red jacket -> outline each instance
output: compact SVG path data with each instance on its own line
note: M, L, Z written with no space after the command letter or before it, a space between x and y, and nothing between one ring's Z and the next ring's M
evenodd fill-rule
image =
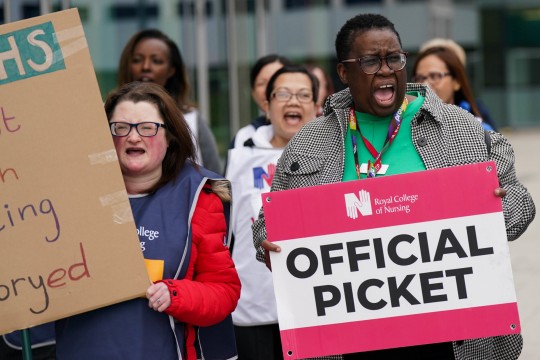
M186 324L186 351L188 360L196 359L195 340L195 331L194 326L208 326L213 325L221 321L235 309L240 295L241 284L228 248L223 244L226 236L226 224L223 205L218 196L212 193L210 185L205 185L199 196L192 220L192 248L189 265L185 278L181 280L163 280L169 289L171 296L171 304L164 312Z

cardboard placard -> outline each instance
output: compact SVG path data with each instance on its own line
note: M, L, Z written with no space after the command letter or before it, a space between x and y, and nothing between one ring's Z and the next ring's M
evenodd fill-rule
M263 194L263 202L268 239L281 245L281 253L271 253L271 259L284 357L292 359L375 350L516 333L521 332L501 200L492 193L499 186L494 162L475 164Z
M0 320L0 334L22 329L143 295L150 284L139 245L138 237L109 129L82 26L76 9L64 11L0 26Z

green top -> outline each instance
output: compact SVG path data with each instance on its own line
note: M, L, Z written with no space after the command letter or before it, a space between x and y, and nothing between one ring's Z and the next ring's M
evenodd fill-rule
M379 176L399 174L425 170L425 166L421 158L417 152L412 141L411 126L411 122L417 112L422 106L424 99L419 93L415 92L409 94L418 97L408 104L407 108L402 117L402 121L400 129L393 142L388 146L381 156L382 164L389 166L385 174L376 174ZM383 118L364 113L356 112L358 127L363 136L374 146L378 152L382 149L393 115ZM342 181L357 180L357 176L351 138L351 131L348 123L347 126L347 133L345 139L345 157L344 172ZM358 133L357 138L357 144L360 164L367 164L368 160L374 161L373 156L369 152L364 144L362 137ZM362 179L367 177L367 173L361 173Z

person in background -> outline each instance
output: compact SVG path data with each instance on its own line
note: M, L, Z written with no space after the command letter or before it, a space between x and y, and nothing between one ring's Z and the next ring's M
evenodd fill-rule
M194 162L195 148L189 129L176 102L161 86L152 83L132 82L120 87L108 96L105 103L105 110L136 226L151 229L160 236L149 242L144 234L140 234L141 248L150 273L158 273L146 292L146 298L138 298L56 321L57 359L180 359L196 360L203 354L205 359L233 359L236 355L234 332L230 315L235 308L240 295L241 285L227 246L227 222L230 205L230 184L219 175L199 166ZM117 270L112 263L111 271Z
M238 130L231 142L229 149L243 146L244 142L250 138L258 127L269 124L268 123L267 115L263 112L262 104L266 101L265 93L269 79L276 71L284 65L292 65L291 61L285 57L275 54L269 54L258 59L251 69L250 74L251 95L258 108L262 113L251 121L251 123Z
M270 119L270 124L260 126L243 147L237 147L229 150L226 178L232 182L232 191L235 202L232 229L235 240L232 256L242 283L242 293L237 307L233 314L239 359L249 359L266 360L283 359L276 305L271 273L266 267L255 259L255 250L253 246L251 226L262 204L261 194L269 191L275 165L285 146L294 135L307 123L315 118L318 92L318 82L314 75L303 66L285 65L274 73L269 79L262 108Z
M120 86L133 81L153 82L164 87L177 102L180 107L194 137L196 148L196 162L217 173L221 173L223 169L215 138L208 125L194 105L190 100L190 86L185 64L178 47L175 42L158 29L146 29L134 34L125 46L120 57L117 84Z
M466 53L463 47L458 44L458 43L451 39L441 38L434 38L425 42L420 46L419 53L423 52L430 48L434 48L442 47L447 48L454 52L459 59L465 68L466 66L466 62L467 58Z
M321 67L311 62L307 62L306 65L307 69L313 73L319 82L319 91L317 103L318 107L316 116L318 117L323 115L323 110L324 104L327 98L335 92L333 82L331 78L327 72Z
M445 103L457 105L473 114L486 130L494 130L490 125L482 121L481 115L476 103L463 66L455 52L445 47L431 47L420 53L413 67L413 82L428 84Z
M502 198L502 202L508 240L515 240L525 231L535 216L535 207L530 194L517 178L512 147L504 136L495 132L486 132L473 115L456 106L445 104L425 83L407 84L406 63L408 54L403 51L400 37L392 22L379 14L361 14L347 20L336 36L337 73L347 88L330 96L325 105L325 114L304 126L288 144L278 162L271 190L276 191L441 168L490 160L496 162L499 187L493 190L493 196ZM523 343L521 335L510 335L398 348L343 355L343 359L438 359L459 360L518 359ZM267 240L264 212L261 208L258 219L253 224L254 243L258 260L270 266L268 251L282 251L279 246ZM381 169L380 163L388 165L385 174ZM489 135L490 148L489 152L485 134ZM391 135L393 140L385 146L385 142ZM393 336L391 329L384 336ZM365 171L359 164L367 164ZM381 162L374 162L377 157Z
M431 48L439 48L441 47L446 48L454 52L465 69L466 69L466 61L467 59L465 51L458 43L451 39L441 38L434 38L422 44L419 50L419 54L421 54L425 51ZM488 110L484 104L477 98L475 99L477 109L486 129L492 128L494 131L498 131L496 126ZM471 107L465 102L455 105L457 105L472 113Z

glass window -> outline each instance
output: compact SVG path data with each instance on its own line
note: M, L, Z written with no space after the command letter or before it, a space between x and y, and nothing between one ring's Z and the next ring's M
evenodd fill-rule
M345 0L345 4L348 5L359 5L366 4L381 3L384 1L382 0Z
M195 16L195 3L192 1L180 1L178 4L178 14L180 17L184 17L191 18ZM214 15L215 13L214 6L213 2L209 1L206 1L205 6L205 16L210 17Z
M22 7L22 13L23 19L25 19L38 16L40 15L40 9L38 4L32 5L34 4L24 4Z
M329 6L329 0L285 0L284 5L286 10L287 9L300 9L318 6Z
M504 36L503 28L504 14L503 10L499 8L487 8L482 10L481 15L481 34L483 47L482 50L482 57L484 60L483 77L485 80L484 86L504 86L506 75L506 63L504 54L505 48L501 40ZM493 54L499 54L494 57Z
M511 9L506 12L505 24L508 29L512 29L512 31L507 31L506 36L509 46L514 47L540 47L540 39L538 35L540 32L540 7L536 8L520 9Z
M128 20L134 19L138 17L143 13L145 18L156 18L158 15L158 9L157 5L147 5L143 6L131 5L112 5L110 9L111 14L111 18L115 20Z

